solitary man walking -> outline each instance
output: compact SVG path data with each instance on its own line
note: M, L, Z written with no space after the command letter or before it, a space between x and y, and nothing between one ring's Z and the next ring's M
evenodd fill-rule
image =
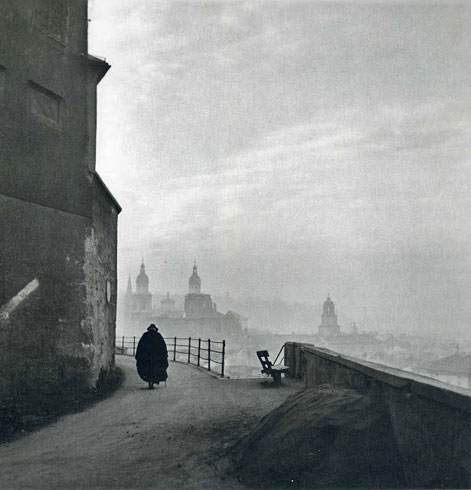
M168 355L166 343L155 324L151 324L143 335L139 341L135 357L138 373L141 378L148 383L150 389L154 389L154 383L158 384L162 381L166 381L167 377L168 359Z

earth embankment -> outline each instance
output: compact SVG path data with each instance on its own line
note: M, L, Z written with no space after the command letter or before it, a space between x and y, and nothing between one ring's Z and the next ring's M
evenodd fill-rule
M315 388L306 389L289 398L280 406L264 417L259 424L230 451L234 464L233 471L241 481L257 488L372 488L405 487L401 458L395 440L389 415L381 401L350 389L322 385Z

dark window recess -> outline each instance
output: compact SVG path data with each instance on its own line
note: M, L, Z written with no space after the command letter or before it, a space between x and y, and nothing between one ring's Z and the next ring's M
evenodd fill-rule
M111 303L111 282L112 281L108 280L106 282L106 301L108 304Z
M33 17L32 24L33 28L39 31L57 41L65 45L67 41L68 22L67 7L61 2L56 2L52 5L48 6L35 7Z
M4 67L0 65L0 107L2 107L5 105L6 85L6 71Z
M35 119L56 129L62 129L62 109L63 101L61 97L33 82L30 82L29 89L29 109L31 114Z

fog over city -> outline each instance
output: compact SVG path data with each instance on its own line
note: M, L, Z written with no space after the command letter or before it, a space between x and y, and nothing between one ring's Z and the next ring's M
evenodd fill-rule
M337 306L340 325L357 322L360 329L460 336L468 336L471 313L471 196L470 192L471 102L471 4L464 2L242 2L184 2L145 0L91 0L89 52L106 58L113 67L99 87L99 107L97 168L123 208L119 221L119 289L124 290L129 273L135 278L143 256L153 291L185 294L193 262L196 258L204 292L237 298L257 298L309 304L318 315L328 291ZM314 317L312 329L320 322Z

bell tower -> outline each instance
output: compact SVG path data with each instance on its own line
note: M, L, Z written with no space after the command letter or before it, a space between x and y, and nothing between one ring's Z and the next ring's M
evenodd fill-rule
M140 272L136 279L136 292L133 296L134 300L134 310L139 311L152 311L152 295L149 291L149 279L145 271L144 259L143 258L140 268Z
M323 312L321 316L321 324L318 328L319 334L327 336L340 334L340 327L337 322L337 316L335 312L335 307L334 303L331 299L329 293L323 305Z
M201 292L201 280L199 276L198 277L197 268L196 262L195 260L193 268L193 272L189 279L189 294L200 294Z

